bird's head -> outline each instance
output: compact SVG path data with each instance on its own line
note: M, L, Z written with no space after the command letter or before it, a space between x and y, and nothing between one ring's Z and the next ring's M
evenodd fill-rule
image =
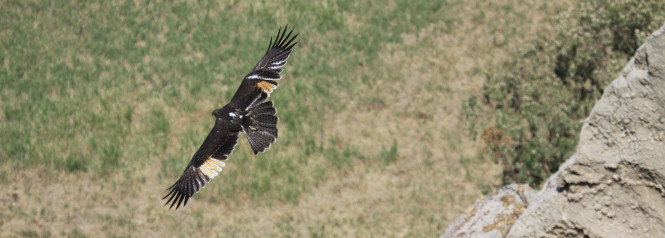
M217 109L212 112L212 116L219 117L221 114L221 108L220 108L218 109Z

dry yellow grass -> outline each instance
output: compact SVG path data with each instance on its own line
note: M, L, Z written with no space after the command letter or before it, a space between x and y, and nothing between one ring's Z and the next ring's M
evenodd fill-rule
M378 78L373 85L363 84L359 76L357 89L354 93L335 92L346 105L342 111L328 113L320 137L335 138L336 147L350 146L370 155L376 155L394 143L398 146L397 161L383 166L367 166L358 160L346 169L339 169L310 191L301 194L297 203L260 204L242 195L233 201L207 202L200 193L183 209L175 211L162 207L165 179L159 176L160 157L150 158L134 169L99 177L53 171L43 167L17 170L7 176L8 184L2 184L0 199L5 209L0 212L0 236L132 236L163 237L180 236L303 237L307 236L346 237L390 237L439 236L449 223L482 195L481 188L499 185L500 167L478 155L484 146L470 137L463 120L461 103L468 95L480 92L486 67L499 67L502 60L509 57L506 48L515 47L539 34L547 34L553 27L545 20L568 2L502 0L498 1L473 1L454 4L455 21L448 26L442 22L434 22L417 34L402 35L405 43L389 45L381 50L379 63L358 68L357 72ZM208 123L210 102L202 102L195 113L201 117L176 116L181 112L169 110L163 112L173 118L172 135L184 135L188 129ZM162 102L136 104L132 127L137 131L145 130L151 106ZM224 186L224 173L205 189L214 190ZM236 150L250 151L244 140ZM350 17L344 20L353 27L354 18ZM165 142L170 145L178 142L169 137ZM252 171L238 171L245 176L251 176ZM234 163L228 162L226 170L234 169ZM279 147L287 152L299 148ZM173 146L166 146L166 150L178 150ZM209 190L205 197L215 196ZM264 156L255 159L271 159Z

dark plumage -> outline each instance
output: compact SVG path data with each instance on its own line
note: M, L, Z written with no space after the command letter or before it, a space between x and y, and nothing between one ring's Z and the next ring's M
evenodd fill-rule
M186 205L188 200L220 172L225 165L225 161L232 152L237 144L239 133L244 132L255 154L266 151L278 136L276 111L271 101L266 101L272 92L278 85L277 81L281 79L281 73L293 48L298 43L294 41L298 34L292 36L293 30L286 34L287 26L284 31L280 29L275 40L271 38L268 50L258 63L243 80L230 102L226 105L213 111L212 115L216 118L214 126L198 150L193 156L180 178L168 190L168 194L162 198L168 199L165 205L171 204L170 209L176 204L176 210L182 205Z

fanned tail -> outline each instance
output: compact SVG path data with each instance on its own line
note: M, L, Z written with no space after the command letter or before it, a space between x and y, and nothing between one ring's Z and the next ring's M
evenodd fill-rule
M278 136L278 131L277 127L278 119L276 115L276 111L271 101L265 101L267 102L258 103L251 105L247 108L247 114L243 117L242 126L244 132L253 150L254 154L257 154L264 151L271 146Z

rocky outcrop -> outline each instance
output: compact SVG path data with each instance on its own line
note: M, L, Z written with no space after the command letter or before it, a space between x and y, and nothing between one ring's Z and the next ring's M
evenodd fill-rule
M511 227L505 237L663 237L665 231L665 26L648 38L618 77L606 89L582 127L577 152L560 167L559 171L550 177L541 190L529 202L528 206ZM470 235L479 230L478 226L463 226L458 222L483 220L463 215L451 225L442 237L477 237ZM500 232L484 237L504 237L504 233Z
M528 200L530 200L535 196L536 192L527 185L518 185L514 184L500 188L495 194L485 196L483 199L477 202L463 215L451 224L442 237L477 237L481 238L502 237L506 235L511 227L524 211Z

